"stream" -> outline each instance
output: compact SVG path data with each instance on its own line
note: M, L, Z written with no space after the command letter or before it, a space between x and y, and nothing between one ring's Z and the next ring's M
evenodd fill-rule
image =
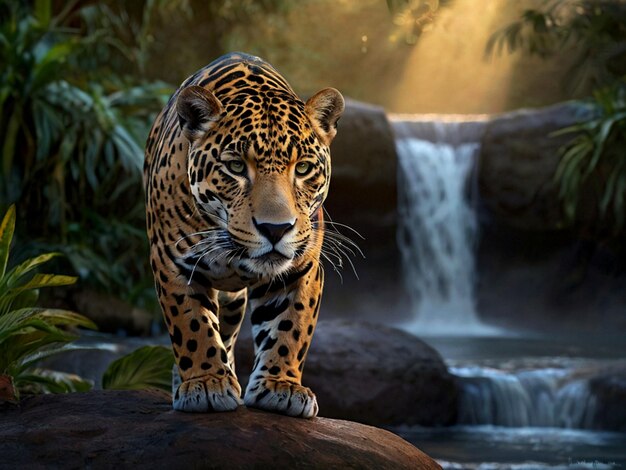
M612 417L602 413L602 396L594 393L593 384L607 376L620 382L626 369L626 342L622 333L614 336L544 336L540 333L511 331L482 323L475 301L476 271L475 247L480 236L480 226L475 208L478 197L475 177L483 120L479 118L422 116L396 116L392 122L398 155L398 243L402 256L405 285L412 303L413 319L397 326L427 342L441 354L451 373L457 377L460 391L457 425L446 428L396 427L394 431L433 457L446 469L595 469L626 468L626 433L609 432L605 429L625 429L623 421L626 411Z
M447 428L398 427L393 430L434 458L446 469L612 469L626 468L626 434L593 429L594 398L588 391L586 378L591 372L626 362L626 344L621 337L507 337L449 337L434 336L422 338L442 354L452 373L460 377L461 390L459 425Z

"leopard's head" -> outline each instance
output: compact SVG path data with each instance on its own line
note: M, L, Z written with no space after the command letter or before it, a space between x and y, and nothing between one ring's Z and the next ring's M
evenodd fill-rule
M180 91L176 104L180 127L189 142L188 159L188 175L190 187L198 209L215 222L218 227L207 232L207 246L214 246L214 252L205 251L206 261L219 256L259 276L274 277L289 270L321 237L317 221L329 188L331 169L329 146L336 133L336 124L344 109L344 98L334 88L326 88L304 102L288 91L250 83L258 91L225 95L214 93L200 86L189 86Z

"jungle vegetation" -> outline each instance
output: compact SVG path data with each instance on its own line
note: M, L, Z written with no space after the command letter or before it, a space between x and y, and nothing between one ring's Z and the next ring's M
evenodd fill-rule
M588 108L587 116L580 123L557 132L572 135L570 142L562 148L561 159L555 175L563 205L564 214L571 224L575 224L582 208L589 205L589 199L593 200L594 213L584 229L604 237L612 238L623 233L626 215L626 2L612 0L549 0L541 9L527 9L519 19L493 35L487 45L487 54L518 51L548 59L559 54L568 55L574 58L563 85L573 95L588 96L583 102Z
M345 87L349 96L365 100L384 100L413 46L442 9L455 5L453 0L372 0L340 3L342 10L335 16L326 14L333 0L307 0L295 3L284 0L235 0L226 2L193 0L96 1L92 0L0 0L0 214L15 203L17 216L13 254L14 264L46 251L64 254L50 260L55 271L78 275L80 289L90 288L123 298L134 305L157 311L148 257L141 176L144 143L153 118L185 76L228 50L243 49L284 65L286 75L306 94L328 84L320 79L342 68L334 86ZM493 35L488 51L521 51L549 59L560 54L573 54L577 59L563 86L571 96L588 96L593 118L566 132L576 131L557 174L566 213L574 220L584 188L591 183L599 188L598 213L610 221L613 232L622 230L626 187L626 164L619 154L625 145L624 112L625 3L614 0L550 0L542 8L528 10L518 21ZM316 37L304 37L290 24L314 13L329 26ZM355 21L341 33L357 42L332 40L348 16ZM319 46L319 38L333 42L332 60ZM373 73L366 83L354 77L363 68ZM374 21L367 15L381 10L388 22ZM297 58L305 55L311 66L299 68ZM359 67L341 67L349 62Z
M168 48L153 35L167 17L176 19L184 32L192 14L217 27L206 28L211 57L221 54L222 43L216 39L229 24L284 4L275 1L202 2L151 0L132 2L114 0L102 2L72 0L68 2L49 0L22 1L0 0L0 146L2 150L0 182L0 212L15 204L18 216L16 259L25 258L43 250L62 253L64 257L52 261L61 269L73 271L80 278L81 286L109 292L141 307L154 307L155 297L148 261L144 221L144 200L142 184L143 150L151 122L176 87L150 75L172 79L155 54Z

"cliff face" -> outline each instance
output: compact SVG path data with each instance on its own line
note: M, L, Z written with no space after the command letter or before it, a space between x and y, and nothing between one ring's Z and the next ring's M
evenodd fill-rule
M23 400L19 407L7 406L0 408L0 455L2 468L165 468L295 468L312 469L321 468L437 469L441 467L413 446L390 432L355 423L321 418L305 420L241 408L232 413L189 414L172 411L168 395L155 392L99 391L80 394L43 395Z
M551 135L556 131L575 124L584 114L584 109L574 104L563 104L545 108L520 110L493 117L487 122L481 140L481 151L478 166L478 182L482 206L507 224L524 231L550 231L560 229L563 225L563 217L559 195L559 189L554 177L559 161L559 149L571 139L571 135Z
M554 175L560 159L559 149L571 139L573 135L555 136L554 132L578 122L588 111L579 105L566 103L540 109L516 111L492 118L487 124L481 140L481 152L478 164L479 211L481 236L477 252L477 308L483 317L503 325L580 330L591 332L626 330L622 307L626 301L626 273L624 269L624 250L620 247L608 246L601 236L603 222L598 217L596 208L599 201L598 182L586 185L581 196L581 204L573 225L565 224L558 185Z

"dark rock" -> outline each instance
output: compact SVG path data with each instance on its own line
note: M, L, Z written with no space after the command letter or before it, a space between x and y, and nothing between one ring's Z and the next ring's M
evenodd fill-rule
M397 139L414 138L434 143L443 143L454 146L480 141L484 132L488 117L487 115L408 115L397 114L389 116L394 133Z
M626 432L626 362L622 361L620 363L608 368L600 373L596 375L589 380L589 389L591 393L596 399L596 408L593 421L594 427L598 429L622 432Z
M587 111L579 105L574 103L566 103L544 108L520 110L500 115L487 122L483 136L479 164L479 184L481 201L487 209L513 226L526 230L538 230L542 231L561 228L564 220L558 189L554 176L559 160L559 148L572 139L572 135L552 136L553 132L574 124L580 121Z
M626 286L625 255L591 240L580 240L573 233L560 231L530 231L512 227L502 221L491 220L483 222L476 256L477 276L476 294L477 309L485 321L506 327L551 330L561 333L583 331L587 334L622 331L626 331L626 318L623 307L626 303Z
M457 385L438 353L424 342L402 331L380 325L336 320L319 322L304 368L303 383L311 388L317 395L321 416L351 420L374 425L418 424L427 426L454 424L457 414ZM239 381L248 381L244 376L250 369L252 362L252 343L240 339L237 353Z
M332 174L331 185L325 208L333 221L350 226L362 235L363 239L349 230L341 227L336 228L355 241L363 251L365 259L357 253L352 259L358 278L353 273L349 262L345 261L341 274L343 281L334 272L328 260L324 260L326 275L324 296L326 309L330 309L335 316L345 318L365 317L372 321L382 310L386 320L397 319L404 315L405 302L400 273L400 256L396 241L397 185L396 181L397 163L394 136L383 108L348 100L345 112L340 121L337 137L332 144Z
M348 419L371 425L415 424L426 425L446 425L454 423L457 415L457 384L437 352L419 339L399 330L379 325L343 320L321 320L316 329L304 369L304 381L317 395L320 406L320 416ZM169 346L169 337L147 339L109 337L100 334L79 339L74 346L82 349L66 351L46 361L44 366L51 369L77 374L94 382L96 388L100 387L101 377L111 361L143 345L157 343ZM249 325L244 325L236 347L237 375L244 388L253 364L253 343L250 337Z
M554 136L554 132L580 121L588 115L589 109L577 103L565 103L545 108L521 110L493 117L486 124L478 167L480 235L476 261L478 282L476 289L477 309L485 321L515 328L557 328L561 331L584 329L587 333L626 328L622 307L626 299L626 278L623 267L625 253L609 246L592 232L601 232L596 211L598 196L591 187L583 191L584 197L573 225L565 221L555 173L560 159L559 150L574 134Z
M390 432L350 422L320 418L305 420L241 408L234 412L201 414L189 414L172 411L169 396L157 392L101 391L81 394L45 395L24 399L19 408L6 406L0 410L0 453L2 468L314 468L343 468L434 469L441 468L437 463L408 443Z
M153 315L142 309L135 307L129 303L117 298L114 298L109 295L91 290L77 291L74 300L76 306L76 310L93 320L98 326L100 331L112 332L114 333L124 329L128 334L141 335L146 335L151 333L151 326L154 319Z

